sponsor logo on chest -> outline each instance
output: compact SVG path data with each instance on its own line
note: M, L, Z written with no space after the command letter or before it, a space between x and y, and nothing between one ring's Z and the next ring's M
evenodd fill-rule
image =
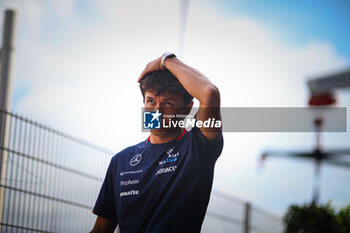
M142 173L143 172L142 168L141 170L137 170L125 171L120 172L120 176L128 175L131 174L135 174Z
M156 175L164 174L167 173L174 172L177 168L177 166L172 166L170 167L162 168L157 171Z
M122 192L120 194L120 197L127 196L134 196L139 194L139 190L132 190L128 191Z
M167 157L166 159L159 162L159 164L162 168L165 164L176 162L178 160L179 152L174 153L174 147L167 149Z
M132 159L131 159L129 163L131 166L135 166L140 163L142 159L142 155L140 154L135 155Z
M139 180L130 180L130 179L126 181L120 181L120 186L125 186L138 184L139 182Z

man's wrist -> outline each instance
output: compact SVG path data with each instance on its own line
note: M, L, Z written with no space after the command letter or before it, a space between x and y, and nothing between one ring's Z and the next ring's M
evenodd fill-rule
M162 68L167 69L165 65L165 61L168 59L176 57L176 55L170 52L167 52L163 54L161 58L161 64Z

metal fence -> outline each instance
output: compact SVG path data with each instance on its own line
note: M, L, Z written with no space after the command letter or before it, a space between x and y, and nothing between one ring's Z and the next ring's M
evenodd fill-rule
M206 215L202 227L202 233L279 233L283 232L283 228L282 219L250 203L220 192L213 190L211 194L210 200Z
M91 212L103 180L106 170L111 158L115 153L61 132L14 113L0 109L1 135L0 139L4 137L8 139L2 146L0 143L0 152L2 156L2 178L0 184L0 209L2 216L0 220L0 232L4 233L15 232L65 232L69 233L88 232L92 227L96 218ZM249 233L282 232L282 224L280 219L237 199L214 191L212 195L202 229L202 233L230 232Z
M9 126L9 132L8 143L1 148L3 152L7 152L6 176L1 178L1 186L4 190L2 215L1 224L1 232L88 232L92 227L95 217L91 211L102 183L105 172L113 152L107 150L65 134L16 114L1 110L2 120L7 119Z

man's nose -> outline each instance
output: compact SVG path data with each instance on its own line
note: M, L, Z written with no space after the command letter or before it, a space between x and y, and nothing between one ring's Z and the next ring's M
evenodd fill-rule
M159 112L162 112L162 106L160 102L155 103L152 107L152 111L156 111L159 110Z
M160 102L157 102L154 107L157 109L160 109L161 107L161 106Z
M152 106L152 111L155 111L160 110L161 105L159 104L161 103L157 102Z

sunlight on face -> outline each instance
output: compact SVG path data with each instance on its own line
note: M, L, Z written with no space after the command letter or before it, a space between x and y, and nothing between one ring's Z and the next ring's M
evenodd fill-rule
M156 111L158 108L162 114L173 114L182 113L181 111L183 108L183 104L184 100L182 95L180 94L175 94L168 91L166 91L162 94L157 96L155 92L146 91L145 94L145 110L150 111Z

